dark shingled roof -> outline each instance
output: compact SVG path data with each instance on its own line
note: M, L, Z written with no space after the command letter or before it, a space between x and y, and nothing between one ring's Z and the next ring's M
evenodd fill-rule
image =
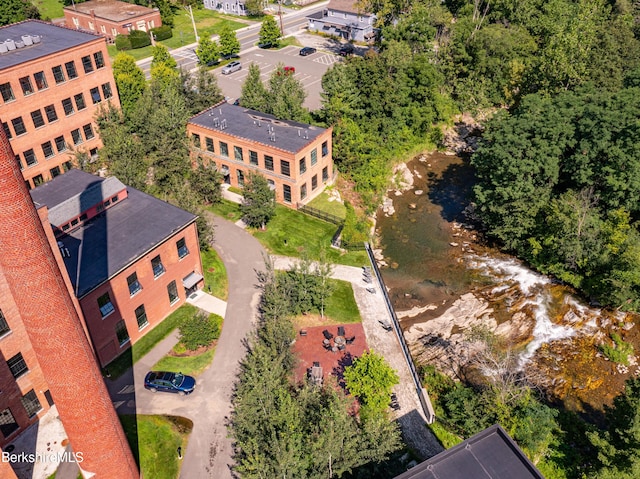
M81 227L58 239L69 250L70 256L64 258L66 267L77 296L80 298L164 241L193 222L196 216L128 186L128 198L117 203ZM95 188L95 184L103 184L105 179L77 170L72 170L31 191L36 206L45 205L51 208L82 192L86 188Z
M6 26L0 28L0 41L11 40L21 40L22 35L41 36L39 43L4 53L0 53L0 70L60 52L75 46L94 41L100 37L91 33L74 30L49 23L35 20L29 20Z
M311 143L327 129L307 124L284 120L278 120L274 116L248 109L225 102L222 102L192 117L189 122L212 130L221 131L229 135L253 141L291 153L296 153ZM271 130L276 141L271 140Z
M543 475L539 472L504 430L498 425L494 425L451 448L416 466L408 471L396 477L396 479L544 479Z

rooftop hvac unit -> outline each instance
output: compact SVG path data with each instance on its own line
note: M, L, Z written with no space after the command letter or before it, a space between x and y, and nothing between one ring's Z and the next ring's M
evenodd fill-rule
M23 41L19 40L15 42L15 44L16 48L21 49L19 48L24 48L25 44Z
M23 41L25 46L29 46L33 44L33 41L31 35L22 35L22 41Z
M4 42L0 42L0 54L8 52L8 49Z
M8 50L11 51L16 49L16 46L15 41L11 40L12 39L7 39L5 42L5 44Z

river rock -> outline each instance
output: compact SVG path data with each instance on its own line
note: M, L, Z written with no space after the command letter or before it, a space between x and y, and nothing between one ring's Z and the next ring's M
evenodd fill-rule
M395 213L395 209L393 205L393 201L391 198L385 197L383 201L382 208L383 213L387 216L391 216Z
M425 192L422 190L415 190L414 193L415 195L419 195L418 196L423 194Z
M411 318L423 313L429 310L437 309L437 306L433 304L430 304L423 307L414 306L410 310L400 311L396 311L396 316L400 319L408 317ZM409 297L411 296L409 293Z
M396 165L393 169L393 175L395 182L396 190L402 191L406 191L413 188L414 179L412 174L405 163L401 163Z

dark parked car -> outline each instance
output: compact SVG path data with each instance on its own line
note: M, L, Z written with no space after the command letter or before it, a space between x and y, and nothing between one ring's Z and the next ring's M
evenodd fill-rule
M150 371L146 376L144 382L144 387L154 393L158 391L177 393L181 395L187 395L193 393L196 383L195 378L181 373L154 371Z
M316 53L316 48L310 47L304 47L300 50L299 54L302 56L307 56Z
M272 48L276 45L274 43L270 42L263 42L258 44L258 47L262 49L267 49Z
M227 54L221 55L221 57L223 60L236 59L241 57L236 53L231 53Z
M214 66L220 64L220 60L218 59L214 60L211 60L207 62L206 61L206 66L209 67Z
M347 44L342 45L339 51L339 55L344 56L352 55L354 52L354 46L351 44L347 43Z

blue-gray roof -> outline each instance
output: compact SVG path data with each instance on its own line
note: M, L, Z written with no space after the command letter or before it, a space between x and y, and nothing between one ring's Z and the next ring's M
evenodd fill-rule
M188 122L216 131L221 131L229 135L260 143L278 149L295 154L303 149L326 131L326 129L308 124L285 120L280 120L271 115L252 110L225 102L222 102L192 117Z
M79 228L58 238L63 247L69 250L69 256L64 258L68 274L77 296L82 297L148 252L196 220L196 216L133 188L127 186L128 196ZM52 210L59 204L80 193L86 188L92 189L99 185L105 184L105 179L77 170L72 170L30 191L36 205L46 205ZM63 191L67 191L66 198Z
M0 54L0 70L60 52L76 46L96 40L100 36L87 32L79 31L54 25L50 23L36 20L29 20L0 28L0 43L9 40L20 41L23 35L36 36L40 37L39 43L10 51Z

